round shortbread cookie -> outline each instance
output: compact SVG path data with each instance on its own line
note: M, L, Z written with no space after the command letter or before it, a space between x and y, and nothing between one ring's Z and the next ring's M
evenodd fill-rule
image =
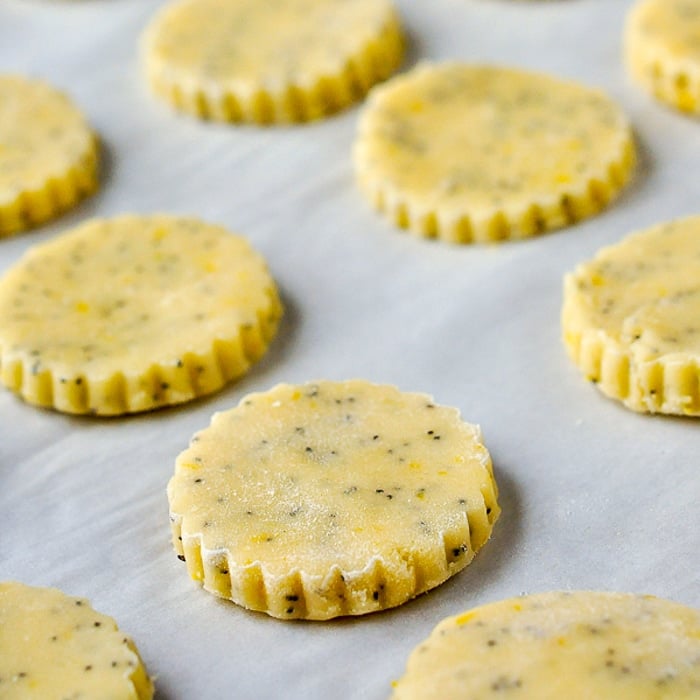
M700 697L700 612L673 602L649 596L596 592L551 592L507 600L479 607L441 622L426 641L416 648L409 659L404 677L395 684L393 698L397 700L455 700L463 698L537 700L588 700L608 698L618 700L689 700Z
M153 20L144 38L146 72L152 89L180 109L200 117L232 122L277 123L301 122L323 117L344 108L362 97L372 85L392 74L400 65L403 54L403 40L398 18L391 0L229 0L180 0L166 6Z
M63 700L69 698L99 698L103 700L151 700L154 688L132 640L119 630L113 619L92 609L86 600L68 596L54 588L37 588L14 582L0 582L0 696L5 700Z
M279 385L268 392L248 395L236 408L214 416L210 426L195 436L189 448L180 455L168 491L174 548L192 576L212 593L278 618L327 619L343 615L359 615L396 606L438 585L465 567L488 539L499 512L491 461L478 428L461 421L456 409L436 406L430 397L358 380L342 382L325 381L297 386Z
M421 66L373 91L361 119L353 155L359 184L377 208L387 214L397 225L419 234L461 243L494 241L531 236L596 214L616 196L631 175L636 157L630 126L621 110L601 93L577 84L508 68L445 63Z
M660 225L629 236L619 243L602 249L592 260L581 264L565 277L562 322L564 341L570 356L587 377L606 395L619 400L634 411L700 416L700 217L696 216Z
M640 0L629 13L625 29L625 56L628 69L635 79L659 100L684 112L700 114L700 0Z
M16 76L0 75L0 238L51 219L71 207L97 188L98 153L96 139L83 116L66 96L44 83Z
M191 218L156 215L90 221L65 234L32 249L0 280L0 377L3 383L30 403L76 414L114 415L138 412L187 401L215 391L242 374L264 353L276 331L282 309L274 283L263 260L244 238L231 234L226 229Z

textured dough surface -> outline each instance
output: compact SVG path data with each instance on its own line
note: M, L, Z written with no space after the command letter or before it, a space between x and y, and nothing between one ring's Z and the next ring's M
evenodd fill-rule
M590 261L581 264L565 278L562 322L565 344L572 359L605 394L622 401L632 410L696 416L700 414L700 217L691 217L656 226L629 236L617 244L603 249Z
M97 153L96 140L83 116L67 97L43 82L28 79L18 76L0 75L0 238L54 217L94 190L97 185Z
M293 122L317 118L338 110L357 100L375 83L389 76L400 64L403 53L403 39L396 12L389 0L227 0L180 0L161 11L151 23L144 40L147 76L154 90L182 109L200 116L228 121Z
M387 213L400 226L429 237L438 237L457 242L482 242L530 236L593 215L613 199L631 175L636 156L629 125L622 111L603 94L581 85L515 69L455 63L425 64L375 90L360 120L354 156L357 179L377 208Z
M78 698L108 700L150 700L153 696L153 687L132 640L121 632L112 618L96 612L84 599L69 597L57 589L32 587L14 582L0 582L0 696L5 700L61 700Z
M416 648L409 659L405 676L395 685L394 700L453 700L465 698L484 700L584 700L603 699L628 700L687 700L700 697L700 613L696 610L658 598L628 594L588 592L552 592L502 601L476 608L441 622L426 641Z
M640 0L633 8L628 17L625 29L625 51L628 67L635 79L660 100L684 112L700 114L700 2L696 0Z
M192 576L213 593L280 618L326 619L340 615L361 614L395 606L437 585L466 566L488 538L499 512L490 458L477 427L462 422L456 409L436 406L427 395L400 392L397 388L355 380L300 385L280 385L265 393L248 395L236 408L215 415L210 426L196 435L188 449L179 456L168 490L174 546Z
M218 226L190 218L154 215L90 221L42 245L34 246L0 281L0 375L4 384L31 403L68 412L112 415L141 411L181 402L212 392L243 373L263 354L275 332L281 309L276 288L263 260L244 239Z

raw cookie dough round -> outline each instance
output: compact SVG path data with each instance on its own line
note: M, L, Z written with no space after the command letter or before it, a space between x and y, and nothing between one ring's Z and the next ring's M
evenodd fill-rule
M700 217L696 216L659 225L627 237L619 243L602 249L592 260L581 264L565 277L562 322L564 339L569 355L589 380L593 381L604 394L619 400L634 411L700 416Z
M374 90L361 118L354 153L356 174L360 185L377 208L387 214L396 224L422 235L463 243L496 241L531 236L596 214L616 196L630 177L636 158L630 126L622 111L599 91L544 75L507 68L452 63L422 65Z
M395 684L393 700L456 700L464 698L530 700L585 700L602 699L629 700L689 700L700 697L700 612L673 602L648 596L597 592L552 592L506 600L479 607L441 622L426 641L416 648L409 659L404 677Z
M242 374L264 353L275 333L282 310L275 285L264 262L245 239L217 226L191 218L152 214L90 221L48 242L34 247L0 280L0 378L5 385L32 404L78 414L115 415L138 412L183 402L215 391Z
M327 619L343 615L358 615L396 606L439 584L465 567L488 539L499 512L491 461L478 428L460 420L457 409L436 406L430 397L359 380L276 386L268 392L248 395L236 408L215 415L210 426L195 436L189 448L180 455L168 491L174 548L192 577L212 593L279 618Z
M180 0L166 6L153 20L144 38L146 72L152 89L180 109L200 117L224 121L266 123L300 122L323 117L344 108L359 99L377 82L389 76L398 68L403 56L403 40L398 18L391 0L211 0Z
M95 190L97 186L98 155L96 138L82 115L66 96L42 82L11 75L0 75L0 238L41 223L58 215Z
M696 0L642 0L637 2L629 14L625 29L625 55L628 68L635 79L659 100L684 112L700 114L700 2Z
M151 700L154 692L153 685L131 639L118 629L114 619L94 611L86 600L68 596L54 588L37 588L14 582L0 582L0 696L5 700L62 700L66 698L99 698L105 700Z

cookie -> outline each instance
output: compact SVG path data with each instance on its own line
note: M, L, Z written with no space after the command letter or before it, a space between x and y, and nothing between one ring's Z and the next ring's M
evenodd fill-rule
M455 409L437 406L430 397L360 380L276 386L268 392L248 395L237 407L214 416L210 426L193 437L190 447L179 456L168 489L173 545L194 579L216 595L278 618L322 620L344 615L359 615L396 606L434 587L464 568L488 539L499 513L491 461L478 428L461 421Z
M660 101L686 113L700 114L700 3L696 0L641 0L636 3L628 15L624 33L625 57L628 69L636 81Z
M622 111L601 92L574 83L515 69L450 62L423 65L374 89L360 120L353 154L357 180L376 208L385 213L395 224L420 235L462 243L521 239L595 215L614 199L632 175L636 157L630 125Z
M586 377L606 395L621 401L634 411L696 416L700 414L700 217L696 216L659 225L629 236L617 244L604 248L591 260L581 264L565 277L562 322L564 341L570 356Z
M648 596L585 591L543 593L492 603L444 620L410 656L404 677L395 684L393 700L454 700L458 698L544 700L610 698L617 700L659 700L663 698L688 699L700 697L700 612L673 602Z
M281 311L277 290L264 262L245 239L217 226L192 218L154 215L88 221L70 232L31 249L0 281L0 380L29 403L77 414L114 415L138 412L187 401L215 391L242 374L264 353L276 331Z
M14 582L0 582L0 696L5 700L41 700L71 698L102 698L112 700L151 700L154 688L132 640L118 629L115 620L92 609L86 600L68 596L55 588L37 588Z
M98 168L98 150L95 136L81 113L66 96L43 82L10 75L0 75L0 237L7 236L47 221L66 211L97 188Z
M251 122L260 124L302 122L327 116L357 101L376 83L392 74L401 63L404 43L398 16L390 0L243 0L180 0L166 6L152 21L144 37L145 70L152 90L180 110L202 118L233 122Z

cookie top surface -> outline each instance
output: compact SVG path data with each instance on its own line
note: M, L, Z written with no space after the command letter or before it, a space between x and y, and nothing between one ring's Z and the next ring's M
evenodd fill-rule
M629 168L625 160L631 146L630 125L621 110L601 92L548 76L509 68L451 63L425 64L375 90L361 118L355 149L355 164L360 184L381 194L386 202L398 201L422 215L451 221L465 216L477 228L499 213L514 226L533 205L542 208L542 229L561 224L547 223L547 208L565 197L590 198L590 182L608 183L610 167ZM621 182L609 183L610 190L619 189Z
M100 698L106 700L148 700L153 697L153 688L132 641L121 632L112 618L96 612L85 600L68 596L56 589L32 587L13 582L0 582L0 696L7 700L62 700L66 698Z
M635 5L628 21L627 30L640 42L645 42L648 49L661 51L669 58L679 61L687 61L700 71L700 4L695 0L643 0Z
M169 70L197 83L234 87L237 92L260 89L312 84L321 77L341 72L348 61L363 50L367 43L377 38L393 13L393 5L387 0L228 0L181 0L169 6L156 17L146 35L147 60L167 65Z
M30 80L17 76L0 75L0 205L14 199L21 191L41 188L50 177L60 177L80 160L92 147L93 135L82 114L66 96L43 82Z
M92 220L46 243L33 247L0 281L0 350L4 382L30 399L21 386L13 386L16 371L9 369L20 363L22 380L32 392L32 377L48 376L56 396L65 384L78 383L89 389L118 375L126 382L125 395L112 407L88 404L71 406L75 412L127 412L139 409L141 399L129 396L130 382L143 383L142 391L160 394L150 404L147 396L142 397L145 408L179 402L220 387L227 380L242 372L264 349L281 313L276 288L263 260L245 239L221 227L190 218L156 215ZM161 381L156 374L171 373Z
M630 235L617 244L604 248L591 261L580 264L571 275L569 298L585 323L628 346L635 357L645 361L678 355L691 356L700 362L700 221L700 217L692 217L656 226L645 231Z
M0 75L0 236L9 234L49 218L69 206L82 195L96 187L96 139L83 115L67 96L43 82L13 75Z
M301 589L318 587L336 571L341 573L351 598L353 582L378 567L373 579L384 580L381 597L348 604L341 613L332 613L325 600L315 608L307 599L305 617L320 618L341 614L356 614L395 605L443 581L465 566L488 538L498 513L490 460L476 427L461 421L455 409L436 406L427 395L398 392L397 388L356 381L277 386L268 392L250 395L232 410L215 415L210 426L196 435L190 447L180 455L168 490L171 514L184 541L198 539L203 552L226 554L230 571L260 566L266 584L293 575L301 577Z
M691 699L700 695L700 612L672 602L648 596L613 593L583 592L553 592L521 597L486 605L442 621L410 657L405 676L395 684L395 700L440 698L446 700L461 698L514 698L532 700L611 698L626 700Z

